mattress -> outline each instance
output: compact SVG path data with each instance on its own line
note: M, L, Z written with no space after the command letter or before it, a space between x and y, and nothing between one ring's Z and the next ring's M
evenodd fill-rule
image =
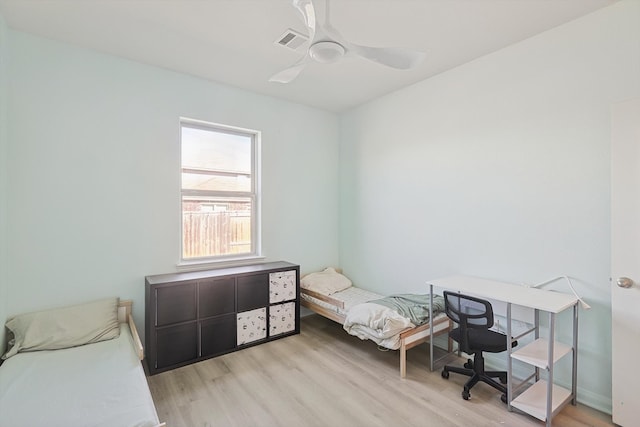
M45 426L50 427L112 427L116 426L139 427L153 427L159 424L156 411L140 361L134 350L132 335L127 324L122 324L119 338L67 349L20 353L8 359L0 367L0 426L21 427Z
M341 308L329 303L310 296L306 294L302 293L301 294L302 299L306 300L343 316L355 305L382 298L384 297L379 294L359 288L355 286L352 286L344 290L331 294L330 297L344 303L344 307Z

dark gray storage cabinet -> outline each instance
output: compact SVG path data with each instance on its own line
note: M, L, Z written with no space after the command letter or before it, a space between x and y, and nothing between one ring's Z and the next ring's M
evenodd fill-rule
M299 333L300 308L299 303L299 266L284 261L202 271L145 276L145 328L146 362L150 375L154 374L279 338Z

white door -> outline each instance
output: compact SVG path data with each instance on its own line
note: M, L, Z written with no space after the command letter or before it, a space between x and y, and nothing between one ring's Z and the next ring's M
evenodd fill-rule
M640 403L640 374L638 368L640 349L640 98L614 105L612 109L612 218L611 276L612 342L612 400L613 422L624 427L637 426Z

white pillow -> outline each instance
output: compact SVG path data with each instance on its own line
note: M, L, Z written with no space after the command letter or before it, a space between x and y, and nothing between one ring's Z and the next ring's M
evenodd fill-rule
M303 277L300 282L301 287L327 296L350 287L352 283L347 277L335 271L334 268L329 267L322 271L311 273Z
M9 349L1 358L6 359L20 352L25 352L41 350L53 350L71 347L112 339L118 337L120 332L117 314L118 310L118 298L109 298L78 305L23 314L11 317L6 323L6 327L13 336L9 343Z

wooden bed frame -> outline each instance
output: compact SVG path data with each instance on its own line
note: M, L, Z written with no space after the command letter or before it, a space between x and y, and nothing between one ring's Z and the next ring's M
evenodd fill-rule
M131 333L133 340L134 348L139 360L143 360L144 356L144 352L142 344L133 319L132 312L132 308L133 300L120 300L118 307L118 319L119 323L128 323ZM166 427L166 423L163 422L154 427Z
M120 300L118 307L118 319L119 323L128 323L132 336L136 353L139 359L143 360L144 356L144 352L142 344L138 334L137 329L133 320L132 313L132 308L133 300Z
M430 335L430 322L413 328L408 328L400 333L400 374L402 378L406 378L406 351L418 345L429 341ZM345 321L345 315L336 312L326 308L311 301L301 298L300 304L320 315L343 325ZM300 292L309 296L327 303L342 309L344 309L344 303L339 300L301 287ZM448 317L442 316L433 323L433 335L436 336L447 333L451 328L451 322ZM452 349L451 340L448 340L449 353Z
M128 323L131 333L133 340L134 348L139 360L143 360L144 356L144 352L142 344L133 319L132 312L132 308L133 300L120 300L118 307L118 319L119 323ZM166 423L163 422L154 427L166 427Z

